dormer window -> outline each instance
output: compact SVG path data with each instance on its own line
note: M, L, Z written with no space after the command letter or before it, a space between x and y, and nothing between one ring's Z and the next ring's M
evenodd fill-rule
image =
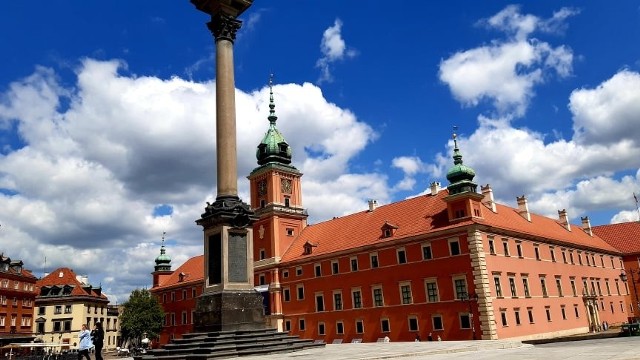
M278 143L280 153L286 153L288 148L288 145L285 143L280 143L279 145Z
M186 276L187 275L183 272L182 272L180 273L179 274L179 282L183 282Z
M312 254L313 250L313 248L317 247L317 244L314 244L308 241L303 245L303 253L304 255L308 255Z
M399 227L389 222L385 222L385 224L381 227L382 233L381 237L384 238L388 238L394 236L396 231Z

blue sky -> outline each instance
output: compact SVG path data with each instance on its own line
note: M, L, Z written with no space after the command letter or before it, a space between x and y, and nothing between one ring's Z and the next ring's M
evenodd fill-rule
M635 44L640 35L640 6L634 1L555 2L401 1L278 1L256 1L242 16L243 24L235 45L239 189L242 198L249 196L246 176L256 165L255 148L268 127L268 75L273 73L278 127L293 148L294 165L303 172L303 201L313 222L365 209L368 198L384 204L424 192L433 180L447 185L445 174L450 164L452 127L457 125L464 162L476 170L478 184L490 183L499 202L515 206L515 197L525 193L532 211L554 217L565 207L575 223L588 214L593 224L638 220L632 193L640 193L640 48ZM202 250L201 230L194 224L206 202L215 198L215 91L213 39L205 25L209 19L186 1L7 1L0 3L0 134L0 251L23 261L40 276L47 256L47 269L66 265L104 287L114 300L124 300L132 288L147 286L163 232L167 232L168 254L174 258L174 268Z

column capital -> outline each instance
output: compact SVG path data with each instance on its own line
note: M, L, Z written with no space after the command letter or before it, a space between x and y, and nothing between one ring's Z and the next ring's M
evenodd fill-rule
M242 21L238 20L235 18L224 13L221 12L213 15L212 14L211 21L207 23L207 26L213 35L216 41L221 40L228 40L234 43L236 36L236 32L241 28Z

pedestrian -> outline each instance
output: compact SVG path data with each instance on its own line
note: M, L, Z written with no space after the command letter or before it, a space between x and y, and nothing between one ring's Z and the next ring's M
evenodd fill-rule
M81 360L83 357L89 360L91 360L89 353L89 351L93 345L91 339L91 335L88 329L86 324L82 324L82 328L78 335L79 340L78 355L78 360Z
M92 338L93 344L95 347L95 354L96 360L103 360L102 354L101 353L103 348L104 332L101 322L96 322L92 334L93 334Z
M420 340L420 336L421 335L417 334L416 333L415 342L420 342L421 338Z
M442 337L441 339L440 335L437 336L437 341L442 341Z
M428 335L428 341L433 341L432 333L430 332Z

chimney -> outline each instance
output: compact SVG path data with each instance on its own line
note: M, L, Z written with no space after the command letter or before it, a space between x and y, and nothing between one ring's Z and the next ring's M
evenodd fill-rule
M430 186L431 195L437 195L437 193L441 190L441 186L440 182L435 181L431 183Z
M495 213L497 212L492 190L489 183L485 186L481 186L481 192L484 197L482 201L482 203L488 207L489 208Z
M531 218L528 207L527 200L524 194L523 196L517 197L518 211L518 213L525 219L530 222L531 222Z
M593 236L592 227L591 229L590 221L588 216L584 216L586 217L581 217L582 223L582 228L589 236Z
M571 227L569 221L569 220L566 209L562 209L564 210L558 210L559 220L560 224L564 226L568 231L571 231Z
M368 200L369 212L371 212L375 210L377 206L377 200L375 200L371 199L373 200Z

